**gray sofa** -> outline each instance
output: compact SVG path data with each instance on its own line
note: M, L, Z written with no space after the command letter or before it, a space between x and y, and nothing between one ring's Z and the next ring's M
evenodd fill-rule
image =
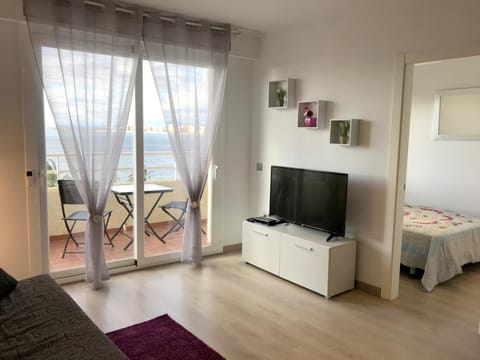
M15 289L6 296L0 299L0 359L127 359L125 355L117 348L87 316L63 289L48 275L42 275L19 281Z

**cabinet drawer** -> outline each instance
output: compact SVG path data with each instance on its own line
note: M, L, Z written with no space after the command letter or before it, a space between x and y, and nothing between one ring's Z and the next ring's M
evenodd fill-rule
M280 276L288 280L296 283L311 290L318 292L326 296L328 295L328 273L329 249L316 243L283 234L280 243Z
M243 233L242 252L242 257L244 261L277 275L279 271L279 241L278 234L264 226L248 223L244 225Z

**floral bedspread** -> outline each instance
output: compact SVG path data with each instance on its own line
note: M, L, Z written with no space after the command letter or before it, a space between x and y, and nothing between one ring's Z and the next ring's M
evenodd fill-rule
M462 273L462 264L480 262L480 218L464 215L450 211L439 210L427 207L421 207L405 205L404 210L404 218L401 263L407 266L423 269L422 285L430 292L438 283L448 280L454 276Z

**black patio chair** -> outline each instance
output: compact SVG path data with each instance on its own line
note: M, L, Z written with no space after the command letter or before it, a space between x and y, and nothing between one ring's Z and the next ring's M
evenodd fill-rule
M179 231L180 229L184 229L184 218L187 208L188 200L184 201L172 201L163 205L160 205L160 207L174 222L166 232L162 235L161 239L164 239L166 236L175 231ZM206 233L202 227L202 232L205 236Z
M73 234L73 231L77 222L87 222L90 216L89 212L85 210L74 210L67 215L67 209L72 206L85 205L76 186L74 180L57 180L61 204L62 216L62 220L64 221L68 234L62 255L63 259L66 253L85 253L82 251L67 251L68 245L71 239L76 247L83 243L78 242ZM111 216L112 210L106 210L103 214L104 229L104 233L108 240L105 244L106 245L114 246L112 241L107 231L108 224Z

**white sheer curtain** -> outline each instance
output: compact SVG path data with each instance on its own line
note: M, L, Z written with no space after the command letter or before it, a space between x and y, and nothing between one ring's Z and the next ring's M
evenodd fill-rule
M191 261L197 265L201 263L201 217L199 205L207 179L212 149L222 108L230 43L230 25L215 25L205 21L194 22L179 16L165 16L159 13L151 13L144 19L143 32L143 39L154 79L180 177L189 198L189 205L187 209L183 242L182 261Z
M129 11L117 11L114 1L104 0L101 7L86 4L83 0L24 0L24 9L39 70L41 74L47 99L51 108L71 174L90 213L85 234L86 244L86 280L93 283L95 288L99 288L108 277L103 247L103 224L102 217L118 163L126 129L133 91L141 37L142 14L134 8Z

